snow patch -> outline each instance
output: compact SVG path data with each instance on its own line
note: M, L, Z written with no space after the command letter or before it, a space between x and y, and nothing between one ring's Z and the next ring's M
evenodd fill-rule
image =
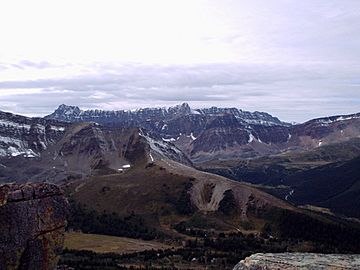
M345 116L347 117L341 116L337 117L333 119L322 119L316 120L319 122L326 125L329 124L334 123L332 122L344 121L353 119L357 119L360 118L360 115L354 115L350 116Z
M249 132L249 136L248 143L250 143L255 140L257 139L253 136L253 134Z
M47 149L47 148L46 144L42 141L40 141L40 144L43 150Z
M6 120L1 119L0 121L0 125L7 127L10 127L20 129L25 128L23 129L30 130L31 126L31 125L26 124L22 124Z
M0 156L13 156L13 157L17 156L22 155L25 157L31 158L39 156L39 155L35 153L32 149L29 148L27 142L19 139L15 139L13 138L0 136L0 144L3 144L2 148L0 152Z
M65 128L64 127L50 126L50 129L56 131L61 132L65 131Z
M173 142L178 140L180 138L178 137L177 139L173 138L165 139L167 138L162 138L163 141L168 142Z
M256 125L273 126L279 125L281 124L271 121L267 121L255 119L247 119L241 116L236 117L240 119L241 119L247 123L250 124Z
M175 153L179 155L182 155L182 152L177 148L173 145L168 143L166 140L160 141L161 140L156 140L146 135L141 132L143 131L139 132L139 136L140 136L146 139L149 144L151 149L157 153L158 153L163 156L167 156L167 154L169 151Z
M295 190L294 189L290 191L289 194L288 193L285 197L285 199L287 202L289 198L293 195Z
M195 114L200 115L202 114L198 111L196 110L192 110L191 108L191 114Z

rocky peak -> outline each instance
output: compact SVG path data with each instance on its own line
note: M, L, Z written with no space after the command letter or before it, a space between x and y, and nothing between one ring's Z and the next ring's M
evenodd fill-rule
M47 117L52 119L65 121L72 121L70 120L79 116L81 112L80 108L76 106L71 106L63 104L61 104L52 114Z
M169 107L168 112L172 114L180 115L184 115L191 114L191 109L188 103L182 103L182 104L174 106L175 107Z
M23 185L11 184L0 185L0 269L20 269L24 270L47 269L55 269L57 263L63 246L64 237L64 233L68 208L68 203L59 187L55 185L45 183L37 184L25 184Z

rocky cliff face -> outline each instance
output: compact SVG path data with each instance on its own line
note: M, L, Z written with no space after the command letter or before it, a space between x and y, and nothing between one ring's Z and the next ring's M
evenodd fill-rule
M39 157L41 152L45 150L63 135L67 124L51 120L47 120L40 118L30 118L10 113L2 112L0 110L0 157L17 157L34 158Z
M351 270L360 269L360 255L350 255L328 254L295 253L281 253L273 254L271 253L265 254L260 253L252 255L239 263L239 264L235 266L234 270L276 270L280 269L285 270L298 270L302 269L323 270L327 269L338 270L347 269Z
M60 189L56 186L51 184L41 183L43 184L25 184L23 185L11 184L0 185L0 270L7 270L13 269L26 270L40 270L55 269L58 259L58 257L62 250L66 223L66 217L68 209L68 203Z

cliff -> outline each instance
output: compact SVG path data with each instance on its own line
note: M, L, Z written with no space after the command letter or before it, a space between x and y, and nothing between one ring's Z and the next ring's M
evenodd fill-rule
M64 238L64 232L66 224L66 217L68 209L68 203L60 189L55 185L43 183L25 185L10 184L0 185L0 270L7 270L13 269L26 270L40 270L55 269L60 254L62 250Z

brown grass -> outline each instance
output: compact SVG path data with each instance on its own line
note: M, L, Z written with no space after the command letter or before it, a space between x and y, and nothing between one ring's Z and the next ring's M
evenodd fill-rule
M76 232L72 232L70 233L66 233L65 238L65 248L77 250L87 250L92 251L98 253L106 253L110 252L122 254L129 253L137 252L154 249L155 250L173 248L171 246L161 243L154 241L147 241L135 239L128 238L94 234L87 234Z

